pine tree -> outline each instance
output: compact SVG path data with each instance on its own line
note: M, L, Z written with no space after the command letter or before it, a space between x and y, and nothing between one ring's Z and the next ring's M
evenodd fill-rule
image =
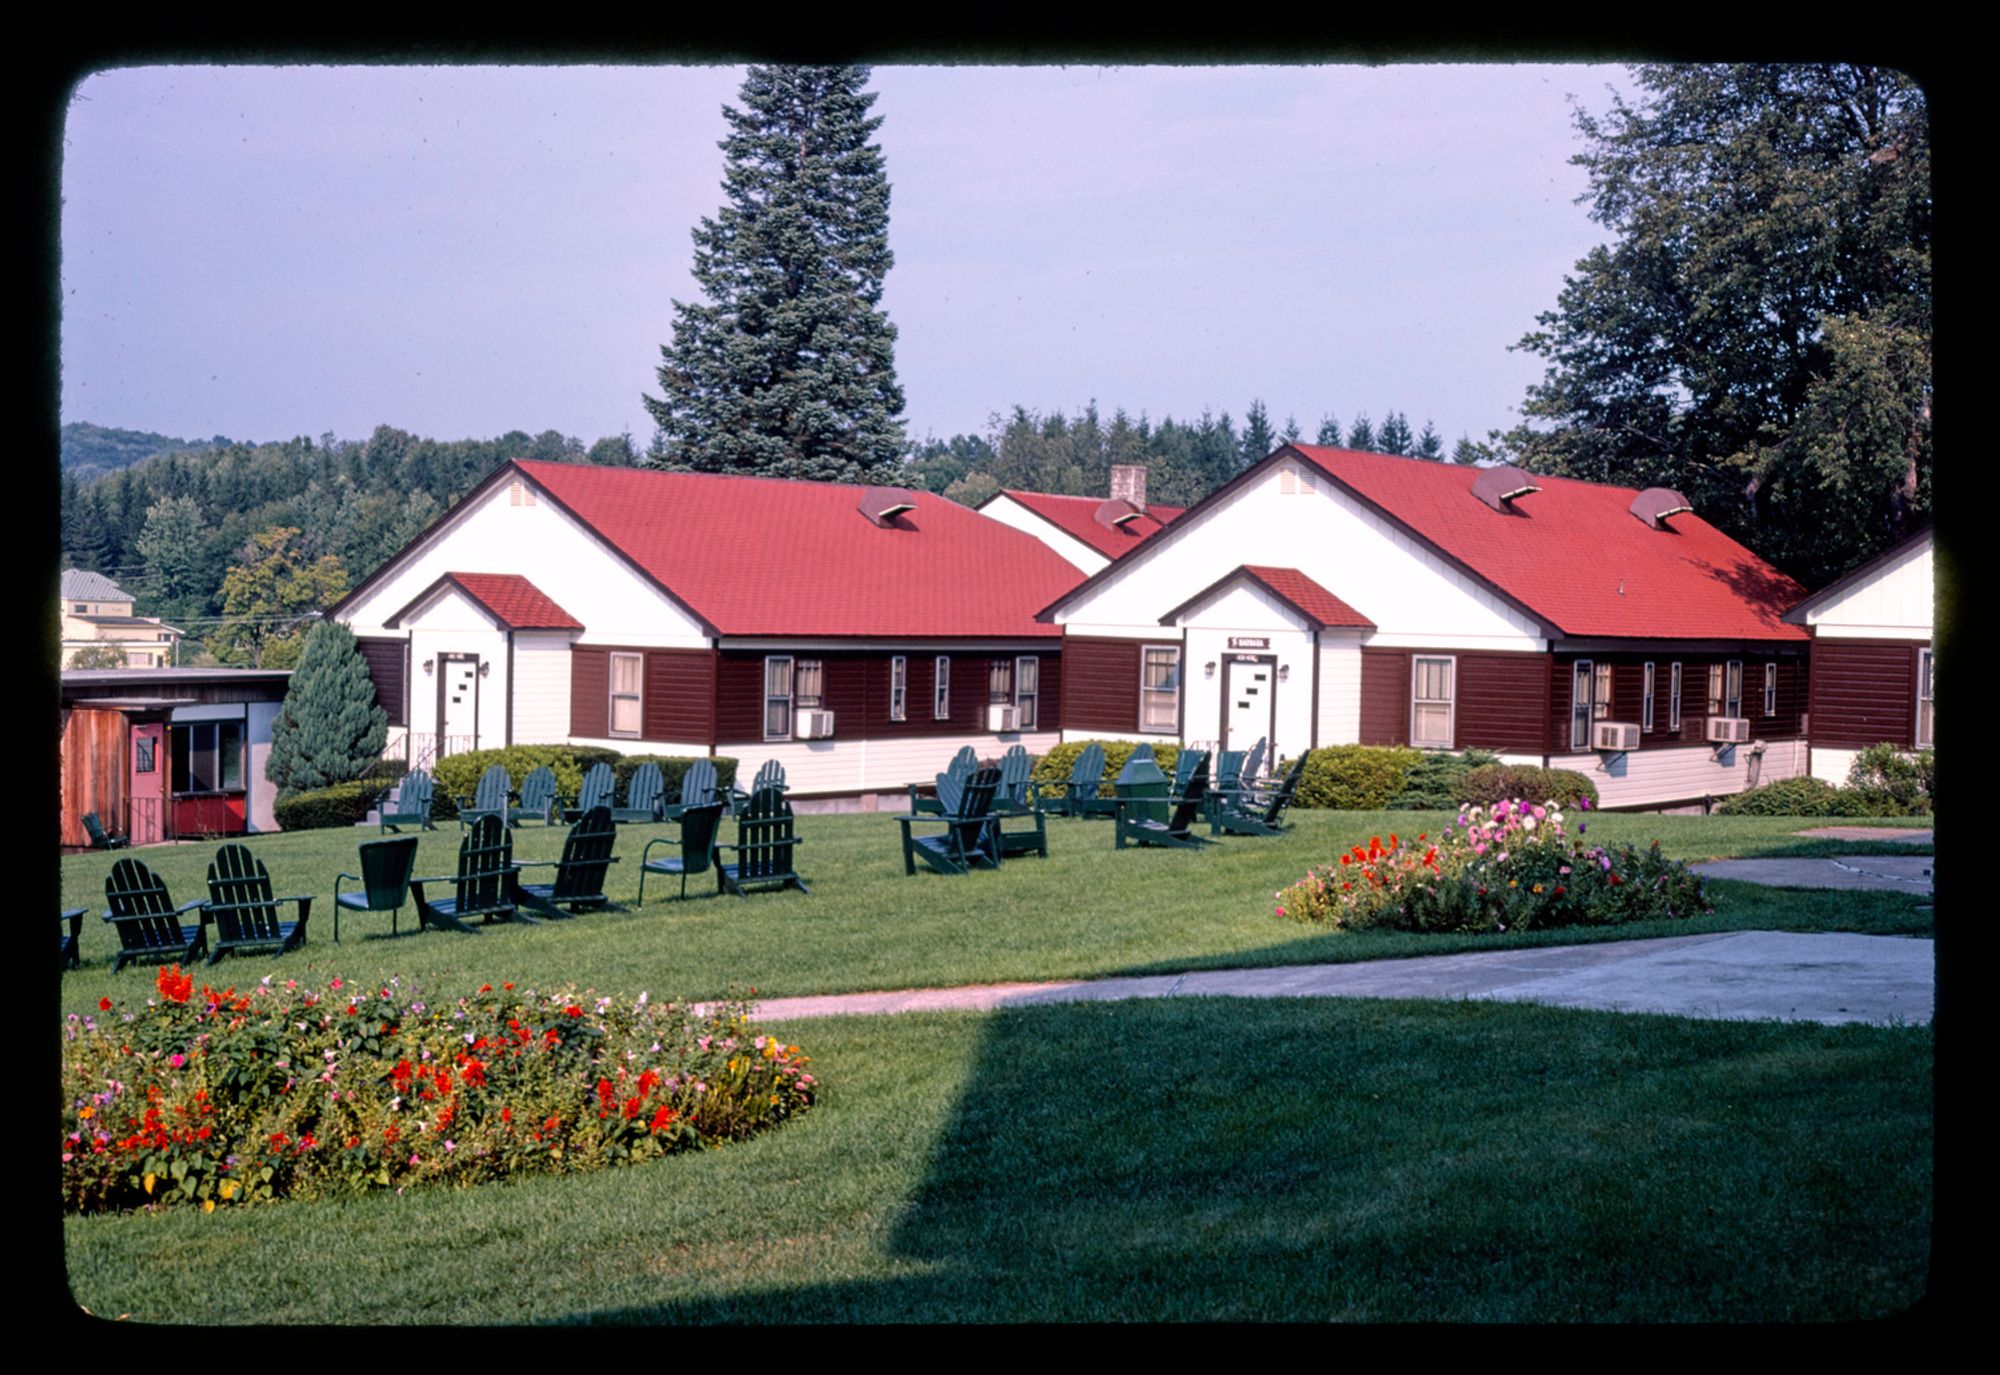
M1302 431L1294 415L1288 415L1282 433L1282 438L1286 444L1296 444L1302 439Z
M1349 432L1347 443L1349 449L1365 451L1375 450L1377 442L1374 429L1367 415L1358 416Z
M1253 401L1247 414L1241 438L1241 466L1246 468L1268 456L1278 445L1264 404L1260 399Z
M278 718L274 721L266 776L284 793L303 791L360 778L380 757L386 738L387 717L352 632L339 622L320 622L308 634Z
M1413 438L1406 419L1402 413L1390 410L1386 415L1377 439L1377 448L1384 453L1406 456L1410 455L1413 447Z
M1413 451L1413 456L1439 461L1443 455L1442 439L1436 430L1433 421L1427 418L1425 426L1416 441Z
M1315 443L1322 446L1339 447L1342 442L1342 430L1336 414L1328 413L1323 417L1316 435Z
M884 278L893 261L887 240L890 190L879 146L869 141L882 120L867 116L876 96L863 92L867 67L751 66L740 94L744 109L726 108L724 207L694 230L695 275L708 304L676 304L673 343L662 348L661 399L643 398L659 429L650 451L661 466L694 471L741 472L834 481L893 480L905 442L900 418L904 401L892 364L895 330L880 305Z

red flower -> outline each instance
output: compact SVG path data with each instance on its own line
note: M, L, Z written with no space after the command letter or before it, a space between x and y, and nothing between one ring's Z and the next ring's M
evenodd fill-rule
M612 1102L615 1096L612 1082L607 1078L601 1078L597 1085L596 1091L601 1103L608 1108Z
M107 997L101 997L98 1007L100 1011L109 1011L113 1006L112 1001Z
M181 974L180 967L177 963L158 972L156 986L163 997L176 1003L187 1003L194 989L191 976Z
M482 986L479 992L483 994L493 991L491 983L482 985Z
M581 1006L572 1004L565 1008L566 1015L575 1018L580 1018L582 1014Z
M642 1102L641 1097L633 1097L624 1103L622 1109L623 1116L628 1119L636 1118L641 1110Z
M1609 883L1613 886L1617 886L1623 883L1622 878L1614 872L1609 875Z
M1563 896L1567 890L1564 886L1557 886L1553 891L1553 896L1558 897Z
M512 1116L511 1107L503 1107L501 1114L501 1120L505 1123L512 1123Z
M672 1124L678 1114L670 1107L663 1106L654 1115L649 1124L648 1131L657 1132Z

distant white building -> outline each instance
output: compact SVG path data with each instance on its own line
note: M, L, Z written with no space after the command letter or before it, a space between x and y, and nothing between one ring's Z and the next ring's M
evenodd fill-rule
M1184 508L1147 503L1146 468L1142 465L1115 465L1111 471L1111 495L1107 498L1043 493L1007 488L978 507L980 513L1039 539L1085 574L1094 574L1135 549L1183 513Z
M123 656L123 664L101 664L97 667L162 668L172 663L175 646L183 632L157 619L133 615L134 598L101 573L67 568L60 574L61 667L70 667L78 655L90 649L113 648Z

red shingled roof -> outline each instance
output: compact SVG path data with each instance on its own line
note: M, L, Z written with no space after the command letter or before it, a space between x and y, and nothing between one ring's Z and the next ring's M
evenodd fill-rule
M1139 545L1184 512L1185 508L1148 504L1144 513L1122 526L1110 527L1098 521L1095 515L1106 499L1097 497L1059 495L1004 488L1001 494L1012 499L1068 534L1108 557L1115 559Z
M1493 510L1470 493L1478 468L1302 444L1291 447L1353 492L1565 635L1660 639L1804 640L1804 631L1783 621L1783 613L1805 595L1803 587L1693 513L1674 516L1669 530L1651 530L1627 510L1638 490L1539 475L1533 478L1541 490L1518 499L1510 513Z
M932 493L912 492L913 509L878 527L859 511L862 486L516 460L514 466L721 635L917 638L1051 638L1060 629L1035 621L1035 613L1081 580L1078 571L1039 540Z
M383 622L387 627L396 628L401 620L443 586L455 586L503 625L511 629L584 629L583 625L522 575L509 574L446 572Z
M1241 565L1163 615L1160 620L1161 625L1172 625L1187 610L1207 600L1215 593L1240 580L1254 581L1291 606L1319 628L1346 627L1373 629L1376 623L1296 569L1280 567Z

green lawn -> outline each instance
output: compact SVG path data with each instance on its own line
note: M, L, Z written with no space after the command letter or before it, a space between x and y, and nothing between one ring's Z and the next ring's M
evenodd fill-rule
M1274 1320L1665 1321L1866 1319L1902 1311L1924 1292L1930 1231L1932 1038L1928 1029L1725 1023L1474 1003L1186 1000L804 1022L785 1029L814 1055L825 1098L805 1117L744 1145L594 1175L325 1203L67 1221L68 1276L76 1299L97 1314L146 1322L337 1324Z
M319 831L254 838L279 892L318 894L307 950L281 958L231 958L216 974L222 979L402 976L440 985L498 979L567 980L602 988L698 999L751 988L770 996L1347 960L1742 929L1929 934L1929 907L1905 894L1768 889L1742 883L1713 882L1715 916L1618 928L1454 937L1324 932L1275 917L1273 895L1307 868L1374 834L1416 834L1442 825L1446 814L1295 812L1292 832L1274 839L1228 838L1204 851L1114 850L1109 823L1050 819L1050 859L1024 858L961 878L902 874L895 822L883 815L804 816L799 863L814 891L676 900L670 884L648 884L648 905L535 927L492 927L475 936L433 931L387 937L387 918L344 918L342 946L332 944L332 876L354 868L362 831ZM1800 842L1793 833L1820 823L1792 818L1605 816L1591 819L1591 836L1644 843L1656 837L1670 853L1687 858L1854 851L1852 843ZM110 974L115 935L93 916L86 920L83 970L63 976L63 1009L75 1010L146 987L153 977L146 967ZM213 845L184 844L140 851L181 902L200 895ZM86 853L62 859L62 904L102 910L102 884L114 856ZM610 891L628 900L636 893L642 844L664 828L624 827ZM449 873L456 862L456 830L424 835L418 872ZM563 832L523 826L517 833L518 858L554 858Z

